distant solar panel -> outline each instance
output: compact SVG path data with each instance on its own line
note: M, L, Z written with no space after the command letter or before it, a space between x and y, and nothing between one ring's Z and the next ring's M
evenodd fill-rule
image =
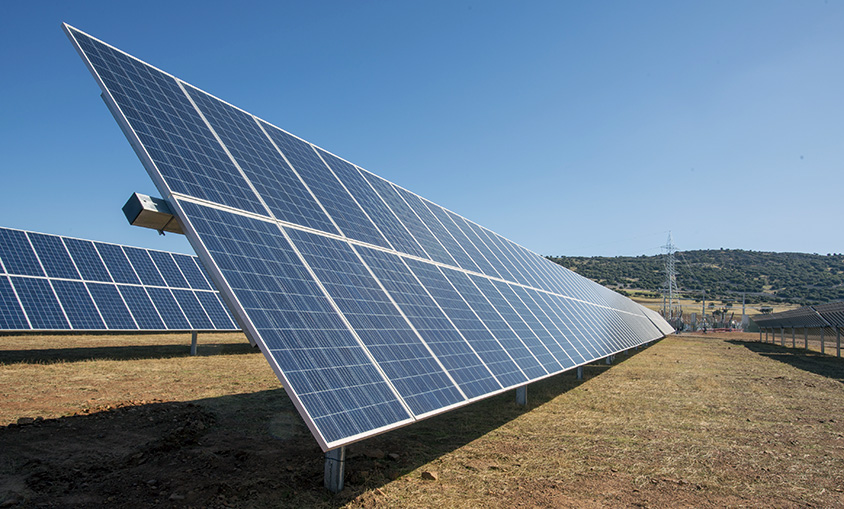
M107 104L227 302L267 358L324 451L328 450L586 363L659 338L673 330L660 317L624 297L575 274L470 221L214 97L65 24L68 35L99 84Z
M125 246L0 227L0 331L40 330L45 331L89 331L98 330L131 331L239 330L217 293L211 286L195 256Z

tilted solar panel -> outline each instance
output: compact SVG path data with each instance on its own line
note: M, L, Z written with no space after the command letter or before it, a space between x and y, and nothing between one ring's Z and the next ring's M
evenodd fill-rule
M322 448L328 450L660 338L672 330L664 320L624 297L583 278L470 221L214 97L66 24L64 28L103 91L103 97L150 175L177 217L205 267L246 332L260 347Z
M108 330L120 331L143 330L151 331L220 330L233 331L239 328L209 282L195 256L139 248L0 227L0 331L44 330L81 331Z

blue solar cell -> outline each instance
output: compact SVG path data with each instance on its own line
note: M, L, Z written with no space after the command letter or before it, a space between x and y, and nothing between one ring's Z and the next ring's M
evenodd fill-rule
M144 288L139 286L129 285L116 285L119 291L140 329L153 330L165 330L166 327Z
M393 299L399 306L428 346L467 396L471 399L501 388L477 355L405 264L401 258L373 249L359 248L360 254Z
M163 73L78 31L72 30L73 35L132 128L143 144L151 159L171 190L255 213L265 213L264 208L243 177L225 153L174 78Z
M421 198L414 194L399 187L396 187L397 192L427 228L436 238L452 258L456 261L458 266L471 271L480 272L480 270L474 262L458 244L447 230L425 205Z
M486 296L516 337L521 341L533 357L542 367L544 372L551 373L562 371L562 366L550 352L531 329L519 315L508 301L499 291L493 282L486 278L471 275L472 282L478 287L482 294ZM520 366L532 379L542 375L530 374L521 363ZM535 369L530 373L539 373Z
M211 286L203 274L197 266L195 257L176 253L171 253L176 263L182 274L187 280L191 288L199 290L212 290Z
M254 186L275 217L281 220L336 234L339 233L330 220L304 185L271 142L254 117L188 85L186 89L249 180Z
M402 315L374 279L349 245L344 242L291 229L289 234L294 244L304 256L306 260L341 311L414 414L422 414L465 400Z
M557 339L552 333L545 328L536 316L535 311L529 308L529 300L526 295L521 292L522 288L516 285L512 285L498 281L492 281L492 283L503 297L527 326L554 358L561 366L566 366L570 365L570 359L561 346L559 341L564 341L564 338Z
M319 156L312 145L281 130L266 123L261 124L298 174L304 181L344 234L348 237L383 247L390 247L389 244L370 219L356 203L352 197Z
M361 173L414 238L427 254L427 258L450 265L457 265L454 260L406 202L402 198L393 184L373 174L363 171Z
M358 202L361 207L374 222L396 250L424 258L428 256L410 233L362 175L358 168L343 160L323 150L318 150L323 159Z
M173 294L182 310L188 319L193 330L206 330L213 329L214 326L201 305L192 291L188 290L173 289Z
M603 341L599 342L593 342L592 339L594 333L582 320L581 314L579 306L581 304L578 300L559 298L556 303L563 311L560 316L563 323L577 340L595 354L593 358L601 358L611 353L611 351Z
M505 276L495 269L473 243L471 239L467 236L454 219L454 215L450 213L443 208L424 199L419 199L432 213L449 233L457 245L462 249L478 268L481 273L497 278Z
M95 242L94 244L98 252L101 256L113 280L118 283L135 284L140 284L138 277L122 248L118 245Z
M10 274L40 276L44 276L44 272L26 235L23 231L0 228L0 259L5 267L5 271Z
M534 315L542 325L556 340L563 350L570 361L569 363L562 362L565 368L569 368L586 360L581 354L577 347L577 344L566 336L563 328L558 325L559 319L553 308L543 299L543 293L533 289L522 288L516 291L522 298L530 308L534 310Z
M388 385L302 264L277 226L183 201L182 206L194 229L203 238L210 255L251 321L259 340L264 342L273 361L277 363L287 380L286 385L303 404L327 444L384 426L406 421L410 417Z
M21 330L30 328L22 308L12 288L7 276L0 276L0 330Z
M108 329L113 330L132 330L139 329L116 287L114 284L98 283L88 282L86 285L98 308L102 317L105 322Z
M153 250L146 251L152 259L160 274L164 279L166 285L172 288L190 288L187 281L173 259L171 253Z
M516 365L499 344L490 334L440 270L435 266L413 260L406 260L411 269L450 320L502 386L506 387L518 383L520 374Z
M53 278L80 279L79 273L74 266L61 238L57 236L29 232L28 236L48 276Z
M53 280L52 283L56 293L63 307L73 329L92 330L104 329L105 325L100 317L97 309L83 282L77 281Z
M185 315L169 290L165 288L148 287L147 291L159 314L164 321L168 330L191 330L190 325Z
M160 273L150 257L149 250L125 246L124 245L123 249L132 266L139 277L142 284L153 286L167 286Z
M477 320L472 320L472 315L466 315L475 325L469 325L465 321L460 329L467 338L470 330L476 337L481 338L485 341L492 338L506 355L508 362L502 362L500 367L496 373L497 377L505 387L519 384L530 379L545 375L544 371L530 352L507 325L486 297L471 280L466 273L454 270L444 269L443 273L471 310ZM469 327L476 327L479 323L482 328L474 329ZM494 363L487 361L493 370ZM459 324L452 316L452 321Z
M471 233L478 241L478 246L483 245L486 249L485 253L489 259L497 259L501 265L505 272L509 272L509 277L505 277L506 280L523 284L529 284L528 279L524 277L520 269L500 242L498 237L480 226L468 220L463 220L462 226L466 225L466 231Z
M10 279L28 317L33 330L46 330L65 329L69 328L68 322L51 286L49 281L45 279L25 277L18 277L12 276Z
M197 291L195 293L203 308L213 323L215 328L223 330L228 329L236 329L239 327L234 324L231 316L221 302L217 294L213 292Z
M492 266L502 279L513 282L519 282L518 277L513 273L515 269L507 260L502 260L502 255L500 251L496 249L487 236L482 233L479 227L460 216L449 211L445 211L466 236L478 251L481 256Z
M546 315L550 318L555 326L560 332L561 336L558 337L558 341L562 346L564 337L567 343L571 345L577 353L577 355L573 354L570 348L565 348L572 359L579 363L583 360L594 359L598 353L591 350L585 345L571 332L559 303L563 298L559 296L540 292L537 292L531 295L537 301L541 300L538 304L544 310Z
M63 240L73 260L83 279L90 281L111 282L111 278L103 262L91 241L64 237Z

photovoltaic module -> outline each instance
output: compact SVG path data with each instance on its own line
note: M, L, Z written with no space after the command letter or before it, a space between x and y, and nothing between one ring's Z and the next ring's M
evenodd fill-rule
M0 331L95 331L100 330L123 331L176 331L239 330L195 256L0 227Z
M240 325L263 352L323 450L329 450L658 339L673 329L657 314L526 249L473 222L194 87L66 24L64 28L101 88L104 99Z

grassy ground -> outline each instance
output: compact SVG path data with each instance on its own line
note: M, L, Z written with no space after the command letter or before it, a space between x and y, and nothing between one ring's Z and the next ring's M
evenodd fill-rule
M45 420L0 428L0 504L76 506L333 507L530 507L677 506L828 507L844 505L844 362L828 356L757 342L759 335L673 336L630 356L618 355L616 365L587 365L585 382L568 373L528 386L528 408L517 407L510 392L349 447L345 491L335 496L322 490L322 455L265 361L238 335L200 337L200 357L187 357L189 336L65 337L22 336L0 338L0 424L17 423L19 418L41 417Z

